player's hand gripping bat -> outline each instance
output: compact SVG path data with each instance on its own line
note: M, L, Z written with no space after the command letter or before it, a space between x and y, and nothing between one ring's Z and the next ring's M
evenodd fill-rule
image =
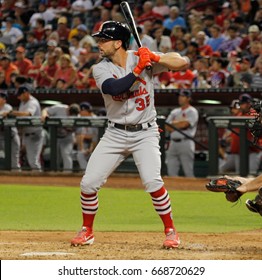
M126 22L139 48L142 47L141 41L139 36L137 30L132 13L129 6L128 2L124 1L120 3L120 7L124 16ZM152 65L149 61L146 67L147 70L151 70L152 66Z

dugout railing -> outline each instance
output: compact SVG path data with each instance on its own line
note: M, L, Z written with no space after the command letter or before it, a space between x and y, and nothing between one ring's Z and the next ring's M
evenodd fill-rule
M5 118L0 117L0 125L2 132L4 135L4 165L2 169L7 170L11 170L11 141L12 133L11 131L12 127L16 127L21 128L27 126L42 126L49 131L50 139L50 166L47 171L57 171L60 169L57 165L57 129L60 127L97 127L99 130L99 138L103 135L104 130L107 126L107 118L103 117L68 117L64 118L58 117L53 117L47 118L45 122L42 122L41 118L35 117L27 117ZM249 146L253 143L249 143L246 136L247 134L247 121L254 117L239 117L217 116L212 116L207 118L208 126L209 141L208 146L203 145L203 149L208 148L208 175L213 176L218 174L218 161L219 157L218 150L218 144L219 138L218 133L218 129L222 128L229 129L233 129L237 128L239 132L240 142L240 176L246 176L249 174L248 155ZM165 161L166 140L165 126L167 125L173 127L165 122L166 118L165 116L157 116L157 122L161 131L160 146L162 166L161 175L167 175L167 171ZM196 142L199 146L201 143L197 142L194 138L190 139ZM183 131L180 132L186 137L183 133Z

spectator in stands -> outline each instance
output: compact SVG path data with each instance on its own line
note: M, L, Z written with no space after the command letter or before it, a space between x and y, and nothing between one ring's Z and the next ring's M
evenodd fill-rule
M242 84L242 88L251 88L252 83L253 79L253 74L251 73L244 73L246 74L242 74L241 79Z
M32 31L34 34L34 35L38 42L40 42L44 40L45 38L45 23L44 19L40 18L37 18L36 21L36 25L32 30Z
M239 63L240 59L237 51L232 51L227 54L228 61L227 70L229 73L230 74L234 74L234 73L239 71L240 69L240 65Z
M59 35L57 31L53 30L53 28L51 24L47 24L44 29L45 31L45 37L44 41L47 42L50 40L53 40L57 42L58 44L59 40Z
M80 169L81 170L85 170L86 168L87 163L92 153L98 142L98 128L92 127L81 127L76 130L77 155L77 159ZM96 117L96 116L93 111L93 109L90 103L88 102L84 102L80 103L80 116L83 117Z
M54 78L52 82L52 86L54 87L55 86L58 79L62 79L66 82L64 86L64 89L67 89L73 87L75 82L76 82L77 77L77 73L76 70L71 61L71 59L70 55L66 54L63 54L60 58L60 65L55 74Z
M262 50L262 42L256 41L254 41L250 43L250 48L248 49L247 56L249 57L251 64L251 68L254 68L255 66L256 60L261 56Z
M174 88L185 89L191 88L194 77L192 70L188 69L184 70L186 71L180 70L182 71L177 71L172 73L172 77L170 81L170 82Z
M43 65L40 69L40 70L36 79L36 83L38 88L47 88L51 87L52 83L52 82L59 67L57 63L57 56L54 52L49 55L48 56L46 65Z
M59 90L64 90L65 89L66 81L64 79L60 78L56 80L55 88Z
M76 59L76 60L78 64L78 57L80 54L81 50L83 50L83 49L80 45L80 37L77 35L76 35L71 38L71 40L69 50L70 51L70 55Z
M154 88L158 89L162 89L171 87L171 88L173 87L170 83L172 79L172 72L168 71L170 72L161 72L161 73L154 76Z
M26 52L26 57L31 60L33 59L35 53L39 48L43 47L44 43L38 42L36 38L35 37L34 33L31 31L29 31L26 36L26 42L25 46Z
M34 9L33 9L29 7L22 1L16 1L15 6L14 4L15 10L15 15L16 21L19 25L22 30L24 31L28 31L29 23L31 16L35 13Z
M67 24L68 22L66 17L65 16L61 16L58 20L57 23L58 27L57 28L57 32L59 36L59 41L60 45L64 44L67 45L68 43L68 41L70 30L67 26Z
M105 8L101 8L101 11L100 20L94 24L94 26L92 30L92 34L98 32L103 22L108 21L111 19L111 12L110 10Z
M172 49L175 50L176 48L176 42L178 39L182 39L183 41L183 38L186 33L186 29L180 26L175 26L172 30L170 37L172 44Z
M224 38L221 34L221 30L220 26L216 25L212 25L210 28L210 31L211 37L208 39L206 44L210 46L211 47L213 51L217 51L220 46L225 39Z
M222 6L221 7L221 13L218 14L215 19L216 23L217 24L222 27L225 20L227 20L231 21L235 19L238 15L238 11L233 11L232 7L230 3L231 2L224 2Z
M153 12L153 9L154 5L152 1L145 1L143 5L143 9L142 13L136 20L137 24L142 25L147 21L150 21L152 23L156 20L158 19L163 20L163 16L157 13Z
M63 166L63 172L72 172L73 165L73 161L72 157L73 147L75 140L75 129L72 125L71 127L59 127L57 130L57 148L58 152L57 159L57 166L60 167L61 159ZM74 103L69 106L65 104L60 104L54 105L50 107L44 108L42 111L42 119L44 122L46 118L51 117L60 117L64 118L68 117L73 116L75 117L79 115L80 110L79 105Z
M35 28L36 28L38 18L44 21L44 25L48 24L54 20L56 16L55 12L52 10L51 9L47 9L47 5L41 1L38 6L38 10L34 12L34 13L30 18L29 22L30 28L31 30Z
M50 55L52 55L55 51L58 45L58 44L55 40L51 39L50 38L47 42L47 51L45 56L46 60L49 56Z
M18 69L20 74L23 75L27 75L29 70L32 66L32 61L27 58L26 57L26 51L24 47L22 46L20 46L16 48L16 60L14 62Z
M182 39L178 39L176 40L176 44L175 51L177 52L182 56L186 55L187 53L187 49L188 45L186 41Z
M32 170L41 171L41 167L40 156L42 149L43 141L42 126L39 127L35 126L30 126L23 127L22 134L22 143L25 149L28 163ZM8 113L8 116L19 117L41 117L41 110L39 102L36 98L31 95L33 89L31 85L27 84L23 84L17 89L16 94L17 97L20 101L20 103L18 111L12 111Z
M191 63L195 61L199 58L200 54L199 51L199 47L198 43L197 43L193 41L191 41L188 45L186 54L189 58L191 62Z
M6 25L4 29L1 30L1 41L8 45L14 45L16 44L24 38L24 35L22 31L18 28L14 26L13 27L14 19L10 17L7 17L6 21Z
M68 41L71 42L71 38L74 36L78 35L77 25L78 27L81 24L83 24L82 16L78 14L75 15L73 15L71 25L71 29L69 34Z
M198 120L198 111L194 107L190 105L191 97L191 91L187 90L178 92L178 100L179 108L173 109L167 118L166 122L170 124L176 128L176 130L166 125L166 129L170 134L170 143L166 154L167 168L168 176L179 176L179 170L181 166L185 176L188 177L194 177L194 161L195 145L194 141L190 139L194 137L196 132ZM186 135L190 137L191 138L187 138Z
M168 17L170 11L170 7L167 5L165 0L156 0L155 3L154 7L153 8L153 12L161 15L165 18Z
M237 31L238 33L237 27L233 25L230 25L228 29L229 38L223 41L220 45L217 50L221 52L227 53L234 50L237 50L242 40L240 36L239 38Z
M144 34L142 29L139 25L137 28L137 31L140 38L142 46L145 47L149 48L150 50L154 51L157 49L154 49L154 39L150 36L146 34ZM133 37L131 40L130 47L128 47L132 50L137 50L138 48L136 41L135 41Z
M223 68L225 67L227 62L225 59L218 57L214 59L213 58L212 63L210 69L209 82L212 88L222 88L226 86L226 81L228 74L226 70Z
M179 15L180 13L180 11L178 7L174 6L170 8L169 17L166 18L163 23L164 27L170 30L170 32L172 31L173 27L178 25L179 26L186 28L186 22L184 18Z
M33 63L29 69L27 75L27 76L29 79L30 77L34 84L34 87L38 86L37 85L37 78L40 72L40 70L44 61L44 53L39 51L34 54Z
M203 30L208 37L211 37L212 36L211 29L213 25L217 25L215 23L215 17L212 11L212 14L207 14L202 18L202 22L204 26L203 29Z
M204 57L207 56L212 56L213 51L211 47L210 46L206 44L207 38L206 34L202 31L199 31L197 34L196 38L196 42L198 45L198 49L200 56Z
M152 46L151 46L153 51L157 51L161 52L166 53L171 51L172 46L171 42L170 37L163 35L163 28L161 27L157 29L156 29L154 33L154 38Z
M261 41L261 33L258 26L256 25L250 25L248 29L248 35L243 38L239 46L239 47L241 50L245 50L246 48L250 47L250 43L254 41Z
M75 14L79 14L79 13L84 15L87 12L92 10L93 8L93 1L91 0L76 0L75 2L74 0L71 6L71 10L73 15Z
M242 79L243 75L248 74L252 75L250 59L247 57L242 57L241 59L240 57L239 70L235 72L232 71L229 75L227 79L227 86L232 87L236 87L238 88L243 86Z
M12 127L11 130L11 140L10 138L11 144L11 166L12 170L20 170L21 166L20 165L20 157L19 159L20 153L20 138L18 134L18 131L16 127ZM0 116L4 116L5 117L13 109L11 105L7 103L7 99L8 95L6 90L5 90L0 89ZM5 148L5 142L4 127L0 127L0 150L4 150Z
M8 87L5 81L5 74L3 70L1 68L0 73L0 89L2 90L6 90Z
M96 42L93 37L89 34L89 30L88 29L84 24L80 24L77 28L78 32L78 36L79 36L81 40L80 41L80 46L83 47L83 46L86 42L90 43L94 48L96 46Z
M5 81L8 87L11 85L11 75L14 73L19 73L18 67L13 63L10 56L8 55L2 55L0 58L0 65L2 70L4 71L5 75Z
M259 60L257 64L257 69L258 67L257 73L254 74L251 85L252 88L260 88L261 90L262 86L262 60Z

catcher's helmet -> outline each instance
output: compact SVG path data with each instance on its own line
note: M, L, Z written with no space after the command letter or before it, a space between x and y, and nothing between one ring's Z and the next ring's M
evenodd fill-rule
M128 28L123 24L119 22L113 21L107 21L102 24L102 25L99 32L92 34L93 37L97 37L102 38L114 40L121 40L123 45L124 49L127 49L129 45L130 39L130 32Z

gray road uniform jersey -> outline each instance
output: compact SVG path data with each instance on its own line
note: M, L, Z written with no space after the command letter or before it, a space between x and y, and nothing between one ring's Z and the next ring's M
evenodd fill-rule
M57 148L58 152L57 159L57 166L61 165L60 164L61 159L62 159L63 165L63 170L66 171L71 171L73 167L73 162L72 155L75 135L74 134L75 129L71 127L65 128L67 127L61 127L57 129ZM69 106L65 104L59 104L46 108L47 112L50 117L69 117L67 111Z
M194 177L194 159L195 145L194 141L189 139L184 135L175 130L170 134L170 144L166 154L166 158L168 173L169 176L178 176L179 174L180 165L182 165L183 170L186 177ZM187 120L190 125L188 128L182 130L183 133L193 138L196 134L198 119L199 118L198 111L192 106L190 106L185 109L179 108L173 109L167 118L166 122L171 124L175 120Z
M41 168L40 155L42 151L43 141L42 127L23 127L23 143L25 146L27 159L29 164L32 169L40 170ZM29 112L32 117L41 117L41 108L39 102L35 97L31 96L27 102L21 102L19 106L19 111L22 112Z
M79 168L82 170L85 170L87 165L87 163L91 155L91 153L87 153L86 151L92 146L90 145L96 145L98 141L98 135L99 133L98 128L92 127L81 127L77 129L76 130L76 134L83 135L87 135L91 137L92 137L92 139L83 141L83 148L81 151L78 147L77 154L77 160L79 164Z
M11 130L11 165L12 169L20 169L20 138L18 134L18 131L16 127L12 127ZM5 146L4 131L4 127L0 127L0 150L3 150L4 152ZM0 115L3 113L9 112L12 110L12 106L8 104L3 104L5 105L1 108L0 109Z
M139 58L134 53L134 51L127 51L128 55L125 69L113 64L109 59L104 59L93 68L93 74L97 84L102 93L109 121L109 125L104 135L89 159L85 173L81 182L81 188L84 193L93 193L99 190L101 186L105 183L108 177L127 156L132 154L140 175L143 184L147 192L153 192L159 189L163 186L163 181L160 174L161 164L159 145L160 136L156 122L156 111L154 105L154 92L153 75L168 70L159 64L154 64L151 71L144 70L133 84L129 91L117 96L112 96L108 94L104 94L102 90L102 85L104 81L110 78L119 79L129 74L136 66Z

